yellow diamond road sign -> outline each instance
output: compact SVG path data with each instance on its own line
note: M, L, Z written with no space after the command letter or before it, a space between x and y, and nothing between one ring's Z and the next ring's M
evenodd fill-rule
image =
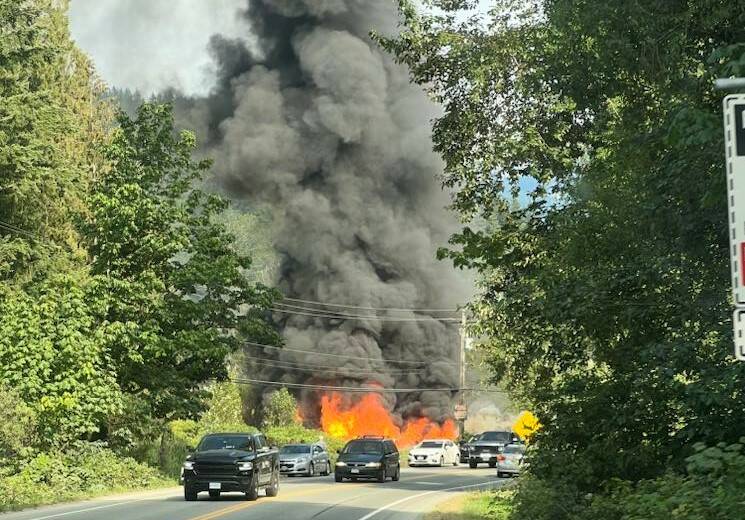
M528 411L523 411L519 416L512 428L515 433L525 440L528 440L542 427L537 417Z

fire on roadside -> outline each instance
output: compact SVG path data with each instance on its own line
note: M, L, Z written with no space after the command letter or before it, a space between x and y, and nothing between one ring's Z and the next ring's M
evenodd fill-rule
M406 420L402 426L398 426L394 418L385 407L380 394L372 393L366 394L353 404L346 404L341 394L334 392L321 396L321 427L327 435L344 440L350 439L367 435L378 435L394 439L400 450L413 446L426 438L438 438L455 439L457 435L457 427L453 420L447 420L441 424L424 417Z

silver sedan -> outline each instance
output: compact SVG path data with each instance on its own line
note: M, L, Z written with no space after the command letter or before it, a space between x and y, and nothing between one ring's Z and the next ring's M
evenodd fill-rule
M524 463L525 445L512 444L505 447L502 452L497 456L497 477L518 476Z

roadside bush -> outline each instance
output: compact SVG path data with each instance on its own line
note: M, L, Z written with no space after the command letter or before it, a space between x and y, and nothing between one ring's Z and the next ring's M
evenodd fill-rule
M135 489L148 489L174 484L173 480L166 479L160 472L153 468L129 458L122 458L109 449L100 444L78 443L70 451L64 452L58 451L38 454L12 476L0 477L0 512L100 495L113 492Z
M297 410L297 401L289 392L286 388L282 388L268 395L264 404L262 425L265 429L273 427L287 427L298 423Z
M36 416L32 409L21 400L17 393L5 386L0 384L0 476L4 473L11 473L18 469L17 465L32 455L33 451L31 447L36 444Z
M720 444L714 447L696 446L696 453L687 458L687 475L669 473L656 479L644 480L636 483L619 480L611 481L603 492L592 494L580 494L569 480L543 480L528 476L522 479L515 500L513 519L550 520L668 520L672 518L682 520L740 520L743 516L742 490L745 485L745 438L735 445ZM572 475L572 468L567 468L568 474Z

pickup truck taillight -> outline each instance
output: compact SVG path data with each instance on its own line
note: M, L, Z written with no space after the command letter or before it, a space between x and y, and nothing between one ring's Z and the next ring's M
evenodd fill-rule
M503 455L498 455L497 460L500 462L504 462L506 459L507 458Z

